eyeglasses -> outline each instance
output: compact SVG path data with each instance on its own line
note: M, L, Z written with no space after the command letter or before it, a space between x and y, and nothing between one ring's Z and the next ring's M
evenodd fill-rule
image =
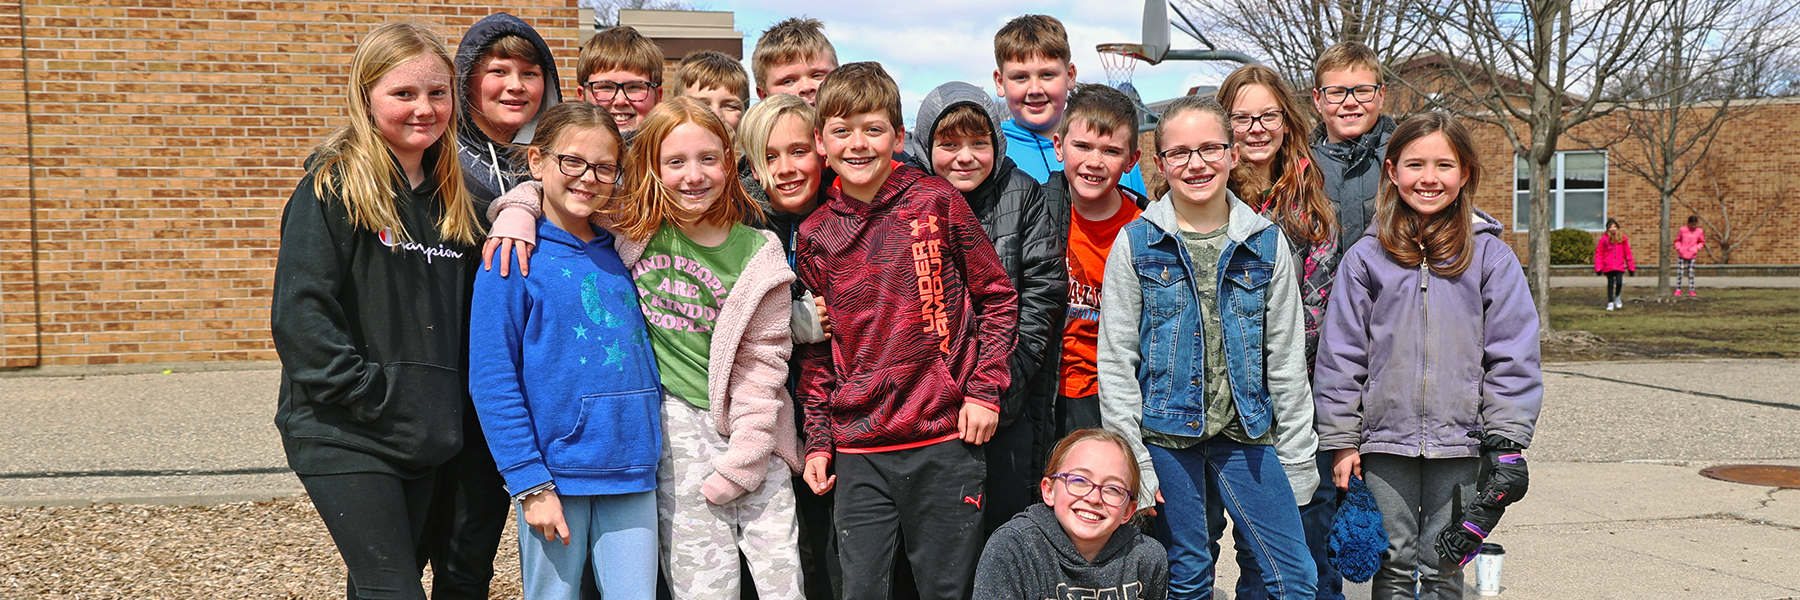
M1115 485L1100 485L1082 476L1066 473L1050 476L1051 479L1060 479L1068 492L1072 495L1078 497L1085 497L1092 493L1096 488L1100 489L1103 503L1112 507L1121 507L1134 498L1135 493L1123 487Z
M1255 124L1260 123L1265 131L1273 132L1278 130L1282 127L1285 116L1285 112L1278 110L1257 115L1241 114L1232 114L1229 118L1232 129L1239 133L1247 133L1253 128Z
M619 166L615 164L590 163L581 158L569 155L555 154L559 170L566 176L578 179L585 177L588 172L592 171L597 181L604 184L612 184L617 182L620 172Z
M1359 103L1371 102L1378 91L1385 86L1379 85L1359 85L1354 87L1334 86L1328 86L1316 88L1326 101L1333 104L1341 104L1349 97L1353 96Z
M1198 154L1202 161L1213 162L1221 160L1225 155L1231 144L1208 144L1197 149L1175 148L1156 153L1168 166L1181 166L1187 164L1192 156Z
M652 88L659 88L660 84L647 81L614 82L608 81L590 81L581 84L596 102L610 102L622 91L627 100L635 102L647 99Z

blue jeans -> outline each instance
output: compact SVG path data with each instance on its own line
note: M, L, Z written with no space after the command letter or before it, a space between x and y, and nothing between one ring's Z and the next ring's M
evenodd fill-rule
M1344 600L1342 576L1328 560L1328 542L1338 507L1338 491L1331 484L1332 453L1327 452L1318 454L1316 460L1320 474L1321 485L1309 503L1299 509L1307 546L1317 567L1316 596L1318 600ZM1236 585L1236 597L1240 600L1268 600L1269 596L1261 584L1262 572L1254 555L1246 550L1252 547L1241 528L1233 530L1235 546L1240 550L1235 557L1241 573ZM1220 539L1225 525L1224 511L1213 495L1209 495L1209 527L1212 543L1208 546L1214 556L1218 555Z
M1283 600L1313 600L1315 567L1307 548L1299 514L1287 479L1273 447L1238 443L1217 436L1190 449L1171 450L1150 444L1148 448L1165 500L1155 521L1156 532L1167 548L1170 561L1169 599L1211 599L1213 591L1212 535L1208 523L1208 496L1216 497L1223 508L1246 534L1248 548L1258 562L1268 597Z
M525 597L532 600L577 598L587 564L591 561L600 592L605 598L654 598L656 594L658 555L657 504L654 490L630 494L590 496L560 496L563 513L569 531L569 544L565 546L561 541L548 541L526 523L523 509L517 510L520 553Z

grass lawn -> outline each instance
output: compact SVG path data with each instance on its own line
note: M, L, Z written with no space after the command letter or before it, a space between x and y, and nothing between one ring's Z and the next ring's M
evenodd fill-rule
M1600 338L1603 344L1564 339L1546 341L1543 347L1545 361L1613 360L1639 358L1800 358L1800 290L1775 288L1726 288L1702 289L1699 297L1684 296L1656 303L1642 294L1649 290L1626 288L1624 309L1604 311L1604 287L1554 288L1550 301L1551 325L1560 335L1582 330Z

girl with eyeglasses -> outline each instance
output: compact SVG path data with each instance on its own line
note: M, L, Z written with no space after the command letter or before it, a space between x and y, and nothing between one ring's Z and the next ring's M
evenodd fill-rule
M477 276L471 334L471 390L494 459L517 506L520 555L525 595L532 599L576 599L589 562L599 590L610 597L649 597L655 594L657 545L656 478L662 443L658 412L661 396L657 369L631 275L615 248L616 237L589 219L613 202L623 141L606 109L583 103L564 103L545 111L532 144L521 149L518 161L527 166L534 181L518 186L509 195L538 195L545 214L536 221L536 254L544 274L508 277L489 269Z
M1292 92L1273 69L1252 64L1233 71L1218 88L1217 97L1226 110L1242 160L1232 172L1228 187L1255 211L1279 225L1294 254L1305 322L1305 361L1310 375L1322 323L1339 259L1336 211L1323 191L1323 176L1304 135L1310 121L1295 100ZM1311 496L1300 511L1318 574L1318 593L1320 600L1342 600L1342 578L1327 560L1326 543L1335 514L1336 490L1324 486L1317 490L1295 490ZM1236 588L1239 599L1263 600L1262 572L1254 555L1256 549L1238 528L1234 531L1240 575ZM1226 527L1223 514L1214 509L1210 520L1215 541ZM1329 459L1316 460L1321 479L1329 477L1331 465Z
M1039 486L1043 502L1032 505L995 531L988 541L977 568L973 598L977 600L1014 600L1024 598L1129 598L1161 600L1167 597L1168 561L1163 546L1127 524L1134 511L1134 495L1140 480L1128 443L1116 433L1101 429L1082 429L1070 434L1054 446Z
M1226 112L1214 99L1189 95L1172 102L1155 132L1155 161L1167 192L1120 232L1108 257L1103 286L1108 296L1101 310L1098 351L1102 422L1130 442L1143 479L1136 496L1138 507L1153 511L1156 533L1169 549L1171 598L1211 597L1213 556L1208 514L1223 509L1263 553L1257 556L1270 598L1313 598L1314 564L1304 540L1298 507L1311 498L1320 478L1314 460L1313 406L1307 378L1298 266L1282 230L1231 194L1226 181L1239 160Z

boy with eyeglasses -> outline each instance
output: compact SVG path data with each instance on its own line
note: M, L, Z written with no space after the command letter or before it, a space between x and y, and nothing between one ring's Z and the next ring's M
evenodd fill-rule
M1381 178L1381 161L1397 123L1381 113L1385 96L1383 67L1375 53L1364 44L1345 42L1333 46L1323 53L1316 64L1313 103L1323 119L1310 135L1313 153L1323 172L1325 193L1336 207L1339 227L1339 249L1340 255L1359 239L1371 222L1374 212L1374 201Z
M582 46L577 65L578 94L581 100L607 108L629 147L637 130L644 116L659 103L662 96L663 56L657 45L630 26L620 26L596 34Z

